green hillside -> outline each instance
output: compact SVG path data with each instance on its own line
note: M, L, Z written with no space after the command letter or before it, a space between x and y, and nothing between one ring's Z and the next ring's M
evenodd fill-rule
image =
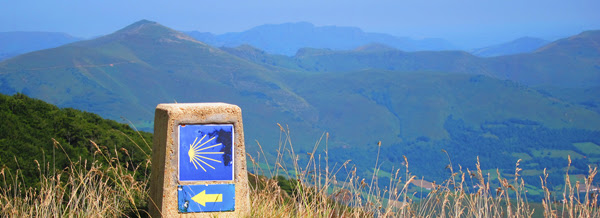
M318 75L301 76L289 83L299 95L304 96L309 103L319 109L319 122L339 134L352 137L344 138L345 143L354 144L364 144L380 140L391 143L422 136L438 139L448 138L448 134L443 125L449 115L465 120L467 124L477 126L488 121L516 119L532 120L551 128L578 128L600 130L600 115L580 105L573 105L545 95L535 90L511 81L505 81L479 75L415 72L409 73L390 71L369 70L347 73L326 73Z
M581 105L588 109L597 113L600 113L600 85L595 87L587 88L570 88L548 87L541 87L537 88L540 92L547 96L555 98L561 101L566 102L577 105Z
M94 141L100 148L109 152L119 152L121 163L131 162L137 165L146 161L152 153L150 147L152 138L152 134L144 132L136 132L127 125L110 120L103 119L98 115L70 108L60 108L37 99L33 99L21 94L10 96L0 94L0 119L2 123L0 127L0 168L5 168L14 174L18 169L28 181L23 181L28 185L36 184L40 174L39 169L44 170L48 167L44 164L52 164L50 168L60 170L71 165L69 158L73 161L87 160L90 165L93 160L104 161L95 155L97 149L90 141ZM54 143L53 138L58 144Z
M515 80L529 85L562 87L575 88L588 88L598 86L600 82L600 30L594 31L587 31L571 37L555 41L529 54L514 55L497 57L490 59L490 67L495 70L495 75L501 78Z
M40 51L23 55L0 64L0 81L3 93L11 94L17 92L40 98L62 107L73 107L97 113L108 118L119 120L121 116L129 119L140 129L151 130L155 106L160 103L189 102L227 102L241 105L250 116L245 120L257 127L248 129L251 136L270 135L262 130L271 128L275 133L278 129L274 124L289 117L299 117L303 114L311 114L313 110L305 101L279 82L271 78L275 72L192 39L180 33L151 21L140 21L114 33L97 39L78 42L54 49Z
M401 165L403 154L410 158L422 159L420 175L436 178L447 176L442 162L428 165L434 157L447 159L440 149L448 151L456 163L471 164L478 154L490 161L501 161L498 165L510 169L518 158L555 157L564 154L591 158L580 158L579 166L598 163L589 148L578 148L584 145L599 144L600 118L596 105L599 68L594 48L598 48L595 32L585 33L550 44L534 53L481 59L462 51L426 52L403 52L383 45L371 44L349 51L334 51L322 49L302 49L293 57L272 55L248 46L232 48L214 48L155 22L140 21L104 37L22 55L0 63L0 93L12 94L20 92L62 107L71 107L99 114L104 117L119 120L121 116L131 121L139 128L151 131L154 109L158 103L191 102L225 102L239 105L243 110L247 151L253 155L260 150L254 141L259 141L268 156L277 154L279 139L279 123L290 128L295 149L309 153L324 131L330 132L329 148L336 149L334 160L342 162L350 158L361 170L362 175L368 175L374 162L377 142L382 141L388 168ZM549 161L532 164L532 176ZM536 150L522 150L534 141ZM493 153L503 154L501 158L493 159L488 156ZM526 131L531 137L519 136L520 131ZM561 136L561 130L569 137L555 138L548 136ZM552 144L559 139L566 139L559 145ZM498 126L505 126L510 131L499 130Z

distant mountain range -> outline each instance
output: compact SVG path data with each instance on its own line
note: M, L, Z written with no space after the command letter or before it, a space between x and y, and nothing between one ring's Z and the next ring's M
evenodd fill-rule
M0 61L17 55L39 50L57 47L69 43L81 40L81 38L71 36L65 33L43 32L26 32L22 31L20 32L0 32Z
M272 55L249 46L241 46L237 48L221 48L232 54L265 66L273 67L273 66L305 71L326 72L342 72L355 70L372 69L399 71L420 71L480 74L502 79L507 79L534 86L576 87L594 87L600 84L600 68L598 63L600 51L597 47L600 40L600 31L587 31L575 36L550 43L534 52L486 58L478 57L462 51L434 51L406 52L387 46L379 44L371 44L351 50L339 51L328 49L302 48L292 57L277 55Z
M460 51L435 51L405 52L391 46L374 43L344 50L301 48L293 56L275 55L248 45L218 48L152 21L142 20L104 37L72 43L55 48L28 53L0 62L0 93L9 94L20 92L62 107L72 107L96 113L111 119L127 118L142 129L151 130L155 106L160 103L191 102L226 102L239 105L243 111L248 153L255 154L258 150L254 140L259 141L268 154L276 153L279 138L277 122L289 126L296 150L309 152L324 131L330 132L329 148L336 149L337 160L348 158L360 163L373 160L363 154L372 151L377 141L382 141L387 152L385 159L389 165L405 154L417 154L421 151L434 152L424 157L412 157L415 162L424 166L423 175L440 176L444 166L432 165L432 158L440 159L440 149L456 152L457 157L480 156L493 165L500 160L514 171L514 162L519 158L509 149L516 149L533 157L552 140L552 149L574 152L588 158L579 160L578 164L600 162L593 154L574 147L573 143L588 143L589 147L600 144L600 98L600 31L590 31L550 43L530 53L484 58ZM494 140L496 147L461 146L474 144L479 139ZM368 165L361 165L361 172L372 172ZM558 136L565 134L560 143L548 135ZM526 136L509 135L515 132L527 132ZM524 162L540 168L540 162Z
M442 39L430 38L417 40L406 37L396 37L391 35L378 33L367 33L358 28L352 27L328 26L317 27L310 23L304 22L292 23L262 25L243 32L215 35L210 33L194 31L186 32L185 33L200 41L204 42L215 47L236 47L245 44L253 46L272 54L278 54L292 56L301 48L320 48L336 50L347 50L368 44L375 43L384 44L405 51L420 51L427 50L432 51L457 49L454 45Z
M406 37L398 37L387 34L375 33L367 33L358 28L352 27L326 26L318 27L306 22L298 23L290 23L263 25L241 32L228 33L217 35L207 32L191 31L183 32L192 37L214 47L237 47L243 45L250 45L271 54L277 54L289 56L295 55L300 49L309 48L339 50L351 50L365 45L376 44L383 45L407 52L418 51L462 50L461 49L442 39L435 38L413 39ZM15 56L29 52L56 47L84 39L72 36L65 33L45 32L22 32L0 32L0 61ZM541 39L528 37L523 37L510 42L467 51L477 56L484 57L490 57L532 52L550 42Z
M537 38L529 37L522 37L509 42L473 50L469 52L476 56L485 57L489 57L500 56L532 52L540 48L549 43L549 41Z

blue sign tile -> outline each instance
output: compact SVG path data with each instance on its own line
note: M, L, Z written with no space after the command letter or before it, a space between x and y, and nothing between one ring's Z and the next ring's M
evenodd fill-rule
M207 184L205 185L184 185L178 186L178 209L181 213L204 212L210 212L235 211L235 184Z
M197 124L193 125L179 125L179 181L233 181L234 151L234 130L232 124Z

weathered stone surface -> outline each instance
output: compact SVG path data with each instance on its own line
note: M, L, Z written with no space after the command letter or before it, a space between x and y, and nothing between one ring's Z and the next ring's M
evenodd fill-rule
M235 105L220 103L182 103L177 104L158 104L155 113L153 146L152 165L152 171L150 183L150 197L149 208L152 217L242 217L250 215L250 207L243 128L241 109ZM178 136L178 127L181 124L232 124L234 129L234 181L178 181L178 157L179 153ZM235 184L235 211L225 212L179 213L178 208L178 194L177 189L178 185L192 185L194 184Z

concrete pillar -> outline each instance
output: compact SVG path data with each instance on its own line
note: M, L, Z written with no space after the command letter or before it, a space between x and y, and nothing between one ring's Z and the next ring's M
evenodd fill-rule
M152 217L241 217L250 215L250 207L242 117L241 109L235 105L220 103L184 103L182 104L158 104L155 114L152 163L149 209Z

